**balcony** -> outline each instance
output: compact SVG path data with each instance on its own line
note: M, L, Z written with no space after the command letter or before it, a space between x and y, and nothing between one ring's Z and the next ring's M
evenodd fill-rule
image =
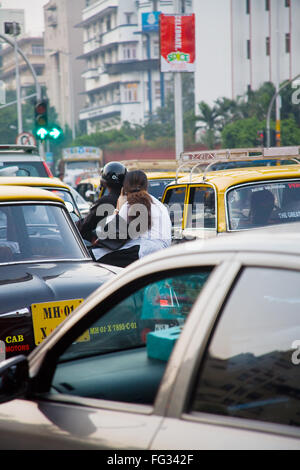
M92 68L88 70L87 70L81 74L82 78L87 79L92 79L99 78L99 68Z
M80 112L79 119L82 120L88 120L93 119L106 118L111 116L118 115L121 113L121 105L118 101L118 103L115 103L109 104L105 106L97 106L84 109L83 108Z
M115 63L105 64L105 68L106 72L110 75L125 73L132 72L146 71L150 69L151 70L159 70L159 59L149 59L147 60L131 60L120 62Z

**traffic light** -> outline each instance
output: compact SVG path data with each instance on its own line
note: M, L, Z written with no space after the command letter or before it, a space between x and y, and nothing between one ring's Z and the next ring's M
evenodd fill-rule
M63 132L61 128L57 125L56 124L52 124L52 125L48 127L48 137L53 140L56 141L60 140L63 136Z
M41 140L45 140L48 134L48 130L47 125L48 127L47 106L47 101L45 100L41 100L35 104L34 113L35 111L35 131L36 137L40 139Z
M265 136L264 130L258 130L257 133L257 141L258 145L262 147L264 146Z

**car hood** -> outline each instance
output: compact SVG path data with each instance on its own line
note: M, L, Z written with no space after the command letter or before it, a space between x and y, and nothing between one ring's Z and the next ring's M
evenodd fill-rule
M32 303L46 302L50 302L54 300L61 300L85 298L92 292L114 275L114 267L110 268L90 261L85 261L81 262L51 262L35 264L20 264L0 266L0 315L9 312L26 307L29 308Z

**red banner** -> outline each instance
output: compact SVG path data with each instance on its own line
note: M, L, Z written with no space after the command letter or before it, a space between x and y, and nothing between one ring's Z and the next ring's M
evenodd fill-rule
M160 14L160 41L161 71L164 72L194 72L195 68L195 14L185 15L170 15Z

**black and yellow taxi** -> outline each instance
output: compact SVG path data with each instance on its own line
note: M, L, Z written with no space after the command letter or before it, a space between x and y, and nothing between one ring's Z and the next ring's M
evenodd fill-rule
M300 165L299 146L282 148L254 149L243 149L208 151L182 154L182 161L190 165L190 171L188 175L167 186L162 197L162 202L168 206L173 224L173 232L174 240L184 240L194 238L206 238L225 233L251 229L264 226L300 221Z
M93 291L121 269L103 265L94 262L72 220L63 200L55 194L43 189L23 186L0 185L0 356L8 358L18 353L28 354Z
M59 179L54 177L50 178L39 177L21 176L2 176L0 179L0 185L19 186L27 186L44 189L50 191L58 196L66 202L72 204L71 212L74 220L77 220L83 215L81 209L78 205L76 194L73 188Z

